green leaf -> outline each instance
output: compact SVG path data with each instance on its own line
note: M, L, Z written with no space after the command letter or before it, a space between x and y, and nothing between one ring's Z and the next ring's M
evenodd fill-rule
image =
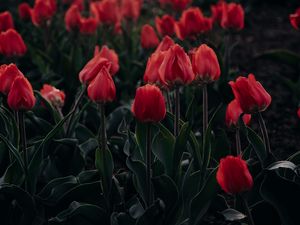
M136 141L140 150L142 156L145 161L146 158L146 135L147 125L143 123L141 123L137 121L135 131Z
M276 162L275 162L270 165L265 169L270 170L275 170L280 168L289 169L295 172L297 172L296 169L297 171L297 166L293 163L289 161L278 161Z
M136 225L162 225L163 223L163 208L164 210L163 203L159 200L157 200L148 208L147 209L141 217L137 220Z
M221 212L221 213L224 217L226 221L232 221L230 222L237 221L241 220L245 218L247 218L245 217L247 216L242 213L234 209L228 208L230 209L227 209Z
M286 49L272 49L274 50L269 50L259 54L255 56L256 59L260 59L261 58L273 60L278 61L278 62L287 64L296 68L299 66L300 59L300 55Z

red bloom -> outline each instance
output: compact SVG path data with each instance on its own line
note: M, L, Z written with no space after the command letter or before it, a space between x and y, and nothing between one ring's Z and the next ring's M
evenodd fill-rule
M103 67L107 67L109 70L111 66L111 63L105 58L98 54L99 55L94 56L84 67L80 72L79 74L79 78L81 82L81 83L85 83L87 84L91 82L97 75Z
M255 77L253 74L249 74L248 78L244 77L238 77L236 81L236 82L231 81L229 83L233 91L235 97L239 102L242 109L244 113L250 114L253 113L266 110L266 108L270 105L271 101L271 97L266 91L263 87L260 82L256 81Z
M212 20L213 19L204 17L200 9L195 7L191 7L183 12L180 18L175 27L175 31L177 35L180 40L184 40L187 37L193 38L197 35L211 30L212 28Z
M107 24L112 24L114 25L118 23L121 19L121 15L117 0L103 0L97 4L98 12L99 17L101 22Z
M12 110L29 110L33 108L35 104L36 100L35 96L34 95L32 87L28 80L23 76L20 76L16 77L13 83L9 92L7 101L9 106Z
M30 20L31 18L31 12L32 10L29 4L27 3L21 3L18 7L18 11L20 19L23 20Z
M147 84L147 85L140 87L136 90L136 95L131 109L134 115L137 119L138 120L142 122L158 122L164 119L166 112L165 100L159 88L154 85Z
M210 83L219 79L221 72L219 64L218 59L213 49L212 49L205 44L203 44L197 48L192 54L191 60L192 62L193 70L195 74L195 79L201 82L202 83Z
M0 36L0 53L6 56L7 57L18 56L22 56L26 53L27 49L27 48L21 36L18 32L13 29L10 29L6 31L1 33Z
M65 18L64 18L67 31L76 30L74 29L79 29L80 27L81 20L81 16L80 11L78 6L74 4L75 5L71 5L69 9L66 11Z
M148 60L146 68L144 75L144 81L147 83L151 83L162 84L159 74L159 71L158 73L161 64L162 64L164 58L165 52L155 52L157 53L153 53Z
M15 64L11 64L7 65L5 64L0 66L0 92L6 95L8 94L10 89L11 89L12 84L16 77L21 76L23 76L24 75L20 72Z
M189 4L193 1L191 0L160 0L160 3L163 7L166 4L170 4L173 8L174 9L178 11L181 11L185 9L188 5Z
M140 15L141 7L142 5L142 1L140 0L122 0L121 3L121 9L123 17L136 21Z
M239 157L230 156L228 156L220 160L220 164L216 175L217 181L221 187L226 193L231 194L236 194L247 191L251 189L253 185L253 180L251 175L248 169L246 162L238 156Z
M183 48L176 44L172 46L171 46L167 52L165 54L164 59L159 69L159 73L160 77L164 84L168 85L183 84L187 84L194 80L195 76L193 72L192 67L190 60L188 56L185 52Z
M64 104L65 98L65 93L62 91L48 84L44 84L42 89L40 91L42 96L51 104L55 107L58 108L62 108Z
M94 56L99 55L104 58L111 62L111 67L110 72L113 77L119 70L119 59L117 54L113 49L109 49L108 46L105 45L104 44L99 52L99 46L96 46L95 49Z
M144 49L154 48L158 46L159 42L159 40L157 36L153 27L148 24L146 24L142 27L141 36L141 44Z
M226 115L225 120L227 127L231 127L232 126L236 127L238 124L239 119L241 115L243 112L238 101L235 99L228 104L226 111ZM251 114L244 114L242 117L244 123L247 125L250 123L251 118Z
M97 2L90 2L89 7L90 16L96 19L98 25L100 22L100 17L98 11L98 6Z
M168 36L165 36L158 46L157 47L155 51L155 53L162 51L166 51L172 46L175 44L173 40Z
M300 7L299 7L294 14L290 14L289 19L290 17L290 22L293 27L298 30L300 26Z
M300 108L298 108L297 113L297 114L300 119ZM0 74L0 76L1 76L1 75Z
M95 33L97 29L97 26L98 24L96 19L92 17L88 18L81 18L80 21L80 33L82 34L91 35Z
M172 16L168 15L164 15L162 18L156 17L155 22L157 31L158 31L160 35L164 36L167 35L172 36L175 32L175 20Z
M46 22L52 18L52 17L55 13L57 9L56 4L56 0L36 0L35 3L34 7L32 11L32 21L35 26L38 26L45 25Z
M223 13L223 4L225 4L227 3L223 0L219 0L219 2L215 5L211 5L211 9L213 21L216 22L221 22Z
M11 28L13 29L14 27L13 19L11 13L7 11L6 11L2 13L0 13L0 32L3 31L5 31Z
M107 67L103 67L91 83L89 84L87 92L88 92L88 96L91 100L96 102L99 103L103 103L110 102L114 100L116 95L116 90L114 82L110 74L109 75L109 70Z
M239 4L234 3L230 3L228 4L223 4L222 18L221 22L221 26L225 29L233 29L240 30L244 28L244 11L243 7Z

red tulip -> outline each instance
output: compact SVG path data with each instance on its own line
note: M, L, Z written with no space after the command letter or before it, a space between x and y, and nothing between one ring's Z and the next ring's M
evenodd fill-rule
M18 56L22 56L26 53L27 49L27 48L21 36L18 32L13 29L10 29L6 31L1 33L0 36L0 53L7 57Z
M77 5L80 11L84 10L84 0L63 0L63 4L76 5Z
M184 40L186 37L195 38L195 36L200 34L211 30L212 28L212 20L213 19L204 17L200 9L195 7L193 7L184 11L181 16L175 27L175 31L177 35L180 40Z
M31 18L31 12L32 10L29 4L27 3L21 3L18 7L18 11L20 19L23 20L30 20Z
M172 16L168 15L164 15L162 18L156 17L155 22L157 31L158 31L160 35L164 36L167 35L172 36L175 32L175 20Z
M153 27L148 24L147 24L142 27L141 36L141 44L144 49L148 49L157 47L159 43L159 40L157 36Z
M64 104L65 98L65 93L62 91L48 84L44 84L42 89L40 90L41 94L43 97L45 99L51 104L55 107L60 108L62 108Z
M176 44L172 46L171 46L167 52L165 54L164 59L159 69L159 72L160 78L164 84L168 85L187 84L194 80L195 76L193 72L192 67L190 60L188 56L185 52L183 48Z
M32 11L32 21L35 26L41 26L45 25L45 23L51 19L55 13L57 9L56 2L56 0L36 0L35 3L34 7Z
M119 7L117 0L103 0L97 4L98 12L99 17L101 22L107 24L112 24L114 25L118 23L121 19L121 15Z
M226 193L231 194L236 194L248 191L252 188L253 184L253 180L251 175L248 169L246 161L245 161L240 157L228 156L220 160L220 164L216 175L217 181L221 187Z
M131 19L134 21L136 21L140 15L141 8L142 4L141 0L122 0L121 2L121 6L122 16L126 18Z
M163 83L160 78L159 74L158 70L159 71L160 66L162 63L164 59L165 52L155 52L157 53L153 53L148 60L146 68L144 75L144 81L147 83L152 83L161 84Z
M228 104L226 111L226 115L225 120L227 127L233 127L231 126L237 127L239 119L243 112L238 101L235 99ZM242 117L244 123L247 125L250 123L251 118L251 114L244 114Z
M205 44L203 44L197 48L192 54L192 62L193 70L195 74L195 79L201 83L210 83L219 79L221 72L219 64L218 59L213 49L209 47Z
M114 82L110 74L109 75L109 70L107 67L103 67L91 83L89 84L87 92L88 92L88 96L91 100L96 102L99 103L103 103L110 102L114 100L116 95L116 90Z
M236 81L236 82L231 81L229 83L233 91L235 97L239 102L242 109L244 113L251 114L257 112L266 110L266 108L270 105L271 101L271 97L266 91L263 87L260 82L256 81L255 77L253 74L249 74L248 78L244 77L238 77Z
M110 63L111 61L111 67L110 72L113 77L119 70L119 59L117 54L114 50L107 48L109 47L105 45L104 44L99 52L99 46L96 46L95 49L94 56L98 55L98 54L102 57L107 59Z
M300 26L300 7L299 7L294 14L290 14L289 19L290 17L290 22L293 27L298 30Z
M36 100L35 96L34 95L32 87L28 80L23 76L20 76L16 77L13 83L9 92L7 101L9 106L12 110L29 110L33 108L35 104Z
M103 67L107 67L109 70L111 66L111 64L105 57L104 59L101 55L97 55L91 59L84 67L80 72L79 75L79 80L83 83L87 84L91 82L97 75Z
M168 36L165 36L158 46L157 47L155 51L155 53L162 51L166 51L172 46L175 44L173 40Z
M100 23L100 17L98 11L98 6L97 2L90 2L89 7L90 17L95 18L97 22L98 26Z
M219 2L215 5L211 5L211 7L212 17L214 22L218 22L220 23L222 19L223 11L223 4L228 4L223 0L219 0Z
M78 6L74 4L75 5L71 5L70 8L66 11L65 18L64 18L67 31L75 30L79 30L81 21L81 17L80 10Z
M228 4L223 4L222 18L221 22L221 26L225 29L233 29L240 30L244 28L244 11L243 7L239 4L234 3L230 3Z
M136 90L136 95L131 109L134 115L137 119L138 120L142 122L158 122L164 119L166 112L165 100L159 88L154 85L147 84L147 85L140 87Z
M14 27L13 19L11 13L7 11L6 11L2 13L0 13L0 32L3 31L5 31L11 28L13 29Z
M0 92L6 95L8 94L10 89L11 89L12 84L16 77L20 76L24 76L23 75L19 70L15 64L11 64L7 65L5 64L0 66Z
M189 4L193 1L191 0L159 0L160 4L163 6L167 4L170 4L173 8L174 9L178 11L181 11L185 9L188 5Z
M80 33L83 34L87 35L91 35L95 33L97 29L97 26L98 24L96 19L92 17L88 18L81 18L80 21Z
M300 119L300 108L298 108L297 114ZM0 76L1 76L1 75L0 74Z

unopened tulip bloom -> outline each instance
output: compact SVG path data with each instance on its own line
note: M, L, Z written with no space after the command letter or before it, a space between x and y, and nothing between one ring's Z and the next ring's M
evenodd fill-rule
M94 34L96 32L98 24L96 19L92 17L88 18L81 18L80 21L80 32L81 34L90 35Z
M212 18L214 22L216 22L220 23L222 19L223 11L223 4L228 4L223 0L219 0L219 2L215 5L211 5Z
M300 108L298 108L297 113L297 114L300 119Z
M235 99L228 104L226 111L225 124L226 122L227 127L237 127L238 125L239 119L243 112L238 101ZM244 114L242 117L244 123L247 125L250 123L251 118L251 114Z
M164 119L166 112L165 100L159 88L154 85L147 84L147 85L140 87L136 90L136 95L134 101L132 105L132 111L135 117L141 122L158 122Z
M253 185L253 179L248 169L246 161L245 161L240 157L228 156L220 160L220 164L216 175L217 181L222 189L227 193L230 194L236 194L251 190L251 189Z
M191 0L159 0L159 1L162 7L163 6L167 4L171 5L175 10L180 11L184 10L188 5L189 4L193 1Z
M231 3L227 4L223 4L223 8L222 15L221 24L222 28L227 29L231 29L240 30L244 28L244 11L243 7L239 4L234 3Z
M142 0L122 0L121 2L121 6L122 16L128 19L133 19L131 20L136 21L140 15L141 8L142 4Z
M95 47L94 56L99 55L104 58L106 58L110 63L111 61L111 67L110 72L113 77L119 70L119 59L117 54L113 49L109 49L108 46L105 45L104 44L99 52L99 46L97 46Z
M45 23L51 19L55 13L57 9L56 2L56 0L35 0L35 3L32 12L32 21L35 26L40 26L45 25Z
M161 17L156 17L155 22L156 28L158 32L161 36L166 36L164 35L172 36L175 32L175 19L171 16L169 15L165 15L160 18Z
M0 13L0 32L5 31L11 28L13 29L14 27L14 25L11 13L7 11L6 11L2 13Z
M7 65L5 64L0 66L0 92L6 95L8 94L10 89L11 89L12 84L16 77L21 76L23 76L22 72L20 71L19 70L15 64L11 64Z
M164 58L165 52L156 52L158 53L154 53L149 57L144 75L144 81L147 83L151 83L162 84L162 81L160 80L159 71L158 73L161 64L162 64Z
M9 92L7 101L9 106L11 109L16 111L23 110L31 110L34 106L36 101L31 84L29 82L25 77L26 76L19 76L14 79L14 81Z
M144 49L148 49L157 47L159 43L159 40L157 36L153 27L148 24L147 24L142 27L141 36L141 44Z
M109 68L105 67L103 67L97 75L92 81L89 85L87 90L88 94L88 97L93 101L97 103L105 103L110 102L114 100L116 96L116 88L113 80L111 75L109 73Z
M114 25L118 23L121 19L121 14L119 6L117 0L101 0L97 5L99 18L100 18L101 23L108 24L112 24Z
M196 80L201 83L210 83L215 81L219 79L221 72L219 64L218 59L214 50L205 44L201 44L196 50L195 49L191 55L191 59L194 73L195 73L195 80Z
M238 77L236 81L234 83L233 81L229 82L230 85L233 91L235 97L240 104L241 107L244 113L250 114L263 111L267 109L271 102L271 97L263 87L260 82L256 81L255 77L253 74L249 74L248 78L244 77Z
M1 33L0 36L0 54L2 54L7 57L18 56L22 56L26 53L27 49L27 48L21 36L18 32L13 29L10 29L6 31Z
M31 10L32 10L29 4L25 2L26 3L21 3L18 7L18 11L20 19L23 20L30 20L31 18Z
M42 96L51 104L55 107L58 108L62 108L64 104L65 98L65 93L62 91L56 88L55 87L48 84L44 84L42 89L40 91Z
M64 20L65 20L65 24L67 31L75 30L79 30L80 27L81 17L80 11L78 6L74 4L75 5L71 5L69 9L66 12Z
M165 36L161 42L160 42L155 51L155 53L162 51L166 51L172 46L175 44L173 40L168 36Z
M300 7L299 7L294 14L290 14L290 17L289 15L291 25L297 30L299 29L300 25Z
M171 46L168 51L166 51L163 62L162 63L159 69L159 71L160 79L165 83L163 84L172 85L170 86L181 84L181 85L190 83L190 82L194 80L195 76L193 72L191 62L188 56L185 52L184 49L177 44L176 44L172 46Z

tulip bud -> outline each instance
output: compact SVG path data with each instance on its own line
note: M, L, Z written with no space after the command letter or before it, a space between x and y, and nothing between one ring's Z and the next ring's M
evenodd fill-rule
M171 46L168 51L166 51L163 62L162 63L159 69L159 72L160 78L164 84L173 86L174 85L183 84L187 84L194 80L195 76L193 72L192 67L190 60L188 56L185 52L184 49L177 44L176 44L172 46Z
M35 4L32 11L32 21L35 26L40 26L45 25L46 22L52 18L55 13L57 9L56 2L56 0L35 0Z
M213 49L209 47L205 44L203 44L197 48L191 55L191 59L194 73L195 73L195 79L201 83L210 83L219 79L221 72L219 64L218 59Z
M21 36L18 32L13 29L10 29L6 31L1 33L0 36L0 53L7 57L18 56L22 56L26 53L27 49L27 48Z
M20 76L24 76L23 75L19 70L15 64L12 64L6 65L5 64L0 66L0 92L6 95L8 94L11 88L12 84L16 77Z
M44 84L42 89L40 90L41 94L43 97L45 99L51 104L55 107L58 108L62 108L64 104L65 98L65 93L54 87L48 84Z
M80 33L83 34L87 35L91 35L95 33L97 29L97 20L95 18L89 17L91 18L81 18L80 21Z
M223 11L223 4L228 4L223 0L219 0L219 2L215 5L211 5L212 18L214 22L216 22L220 23L222 19Z
M300 108L298 108L297 113L297 114L300 119Z
M185 9L188 5L189 4L193 1L191 0L170 0L170 2L173 8L174 9L178 11L181 11Z
M271 101L271 97L266 91L263 87L260 82L256 81L255 77L253 74L249 74L248 78L244 77L238 77L236 81L234 83L233 81L229 82L230 85L233 91L235 97L239 103L244 113L250 114L266 110L266 108L270 105Z
M81 16L79 8L77 5L71 5L69 9L66 11L65 18L64 18L67 31L75 30L80 28Z
M172 36L175 32L175 20L172 16L168 15L164 15L162 18L156 17L155 22L156 28L159 34L163 36L167 35Z
M34 106L36 101L31 84L29 82L24 76L20 76L16 77L10 89L7 100L8 104L11 109L16 111L21 110L31 110Z
M232 3L228 3L230 4L223 4L222 18L221 22L221 26L225 29L233 29L240 30L244 28L244 10L240 4Z
M99 103L103 103L110 102L114 100L116 95L116 90L114 82L110 74L109 73L109 68L105 67L103 67L97 75L92 81L89 85L88 88L87 93L88 91L88 97L93 101Z
M108 46L105 45L104 44L99 52L99 46L97 46L95 47L94 56L99 55L102 57L107 59L112 65L110 71L111 75L114 76L119 70L119 59L117 54L113 49L109 49Z
M248 191L252 188L253 184L253 180L251 175L248 169L246 161L242 160L240 156L236 157L232 156L228 156L220 160L220 164L216 175L217 181L221 187L226 193L231 194L236 194Z
M140 14L142 3L142 1L140 0L122 0L121 4L122 16L126 18L131 19L134 21L136 21L138 18Z
M14 25L12 16L10 12L6 11L2 13L0 13L0 32L5 31L7 31L9 29L14 29Z
M29 4L27 3L22 3L18 6L18 10L19 16L21 20L30 20L31 18L31 10L32 10Z
M137 119L138 120L142 122L158 122L164 119L166 112L165 100L159 88L154 85L147 84L147 85L140 87L136 90L136 95L131 109L134 115Z
M164 58L165 52L156 52L158 53L153 53L148 60L146 68L144 75L144 81L147 83L151 83L162 84L161 79L160 81L159 71L158 73L161 64L162 64Z
M297 30L299 29L300 25L300 7L299 7L294 14L290 14L290 17L289 15L291 25Z
M165 36L158 46L157 47L155 51L155 53L162 51L166 51L172 46L175 44L173 40L168 36Z
M144 49L148 49L157 47L159 43L159 40L157 36L153 27L148 24L147 24L142 27L141 36L141 44Z
M239 119L241 115L243 112L238 101L235 99L228 104L226 111L225 124L226 122L227 127L237 127L238 125ZM250 123L251 118L251 114L244 114L242 117L244 123L247 125Z
M98 10L98 14L102 23L108 24L112 24L114 25L118 23L121 19L121 13L118 4L117 0L103 0L99 2L97 6Z

